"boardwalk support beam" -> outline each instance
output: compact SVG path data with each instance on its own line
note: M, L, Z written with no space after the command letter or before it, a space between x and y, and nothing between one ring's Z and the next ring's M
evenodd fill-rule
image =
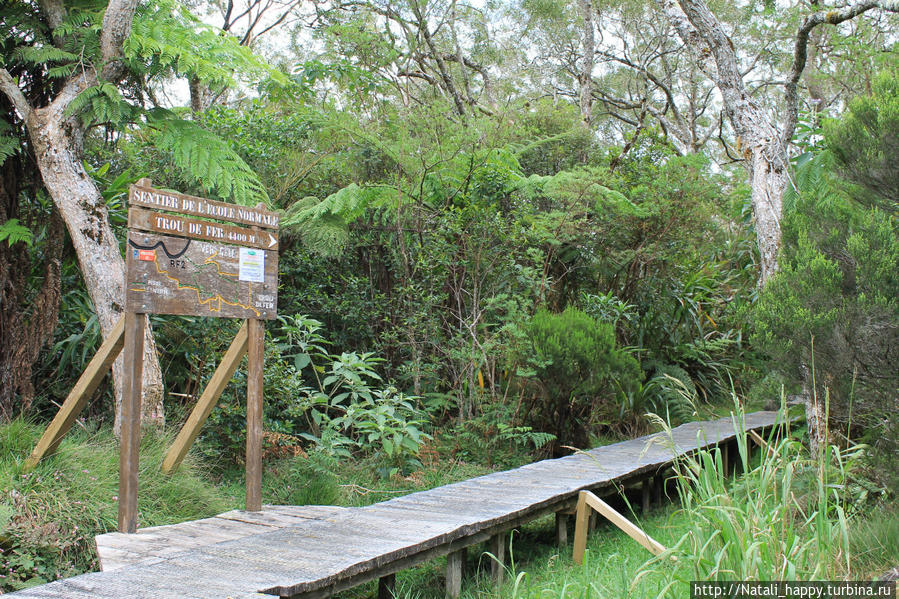
M394 573L380 577L378 585L378 599L394 599L395 595L395 587L396 577Z
M555 520L557 543L559 547L563 547L567 545L568 541L568 521L569 517L567 513L560 511L555 513Z
M601 514L645 548L655 555L660 555L666 548L659 543L594 494L588 491L581 491L578 500L576 516L576 524L574 540L573 559L577 564L582 564L586 548L588 521L590 513L594 510Z
M491 580L497 587L502 585L505 569L505 561L506 541L507 535L503 533L494 535L490 540L489 547L490 554L494 557L491 560Z
M461 594L463 572L466 559L466 547L452 552L447 555L446 576L446 596L451 599L457 599Z

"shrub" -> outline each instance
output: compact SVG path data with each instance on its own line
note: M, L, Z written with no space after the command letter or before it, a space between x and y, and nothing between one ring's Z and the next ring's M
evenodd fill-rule
M613 325L596 320L576 308L570 307L560 314L554 314L542 309L534 315L528 326L530 363L533 368L533 380L537 387L536 396L527 408L525 420L536 429L551 432L561 443L585 446L595 424L619 416L618 405L630 391L639 385L642 375L639 364L629 353L617 347Z

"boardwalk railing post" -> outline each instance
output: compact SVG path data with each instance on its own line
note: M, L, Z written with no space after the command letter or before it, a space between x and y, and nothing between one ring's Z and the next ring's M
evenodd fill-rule
M126 312L124 318L124 364L125 378L120 416L121 422L118 522L118 532L135 533L137 528L137 497L139 452L141 420L141 400L143 355L146 315L141 313Z
M248 354L247 414L246 469L246 511L260 511L262 506L261 495L262 455L262 435L264 354L264 321L250 318L248 322Z
M652 485L653 479L650 477L643 480L642 485L641 491L642 507L642 511L645 515L649 511L651 503Z

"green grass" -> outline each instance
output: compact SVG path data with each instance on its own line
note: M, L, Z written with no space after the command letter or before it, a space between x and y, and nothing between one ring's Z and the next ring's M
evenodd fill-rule
M109 431L73 431L61 444L56 454L44 460L31 472L23 472L23 464L42 432L43 428L18 420L0 427L0 504L0 590L8 591L95 569L98 565L93 539L94 535L117 529L118 448ZM190 457L174 476L164 476L158 468L167 447L167 438L151 434L146 435L141 445L139 520L141 527L165 524L206 517L229 508L229 498L206 480L202 467Z

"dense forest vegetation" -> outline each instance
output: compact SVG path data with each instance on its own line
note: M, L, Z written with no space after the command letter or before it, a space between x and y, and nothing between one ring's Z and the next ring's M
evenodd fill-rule
M86 512L50 482L53 471L76 488L96 469L115 477L114 464L74 445L36 482L20 472L21 461L122 311L128 186L146 176L155 186L252 206L261 201L282 213L278 318L267 325L264 420L269 502L324 503L339 500L333 471L361 464L381 481L418 480L440 463L506 467L652 431L649 411L674 424L731 410L734 398L754 409L799 402L808 425L795 435L816 460L833 444L845 451L868 447L851 472L852 503L889 501L899 483L899 231L895 220L899 190L899 73L896 2L596 0L410 1L1 0L0 9L0 441L4 471L0 503L0 548L22 562L0 561L0 589L9 590L93 566L85 536L60 521L100 531L111 525L104 509ZM152 316L145 365L143 406L149 450L158 458L208 381L240 323L228 319ZM202 432L192 460L175 479L141 471L142 481L181 507L145 511L144 523L195 517L228 505L205 484L230 485L238 474L245 437L245 376L240 368ZM86 446L113 456L121 395L121 363L80 420Z

